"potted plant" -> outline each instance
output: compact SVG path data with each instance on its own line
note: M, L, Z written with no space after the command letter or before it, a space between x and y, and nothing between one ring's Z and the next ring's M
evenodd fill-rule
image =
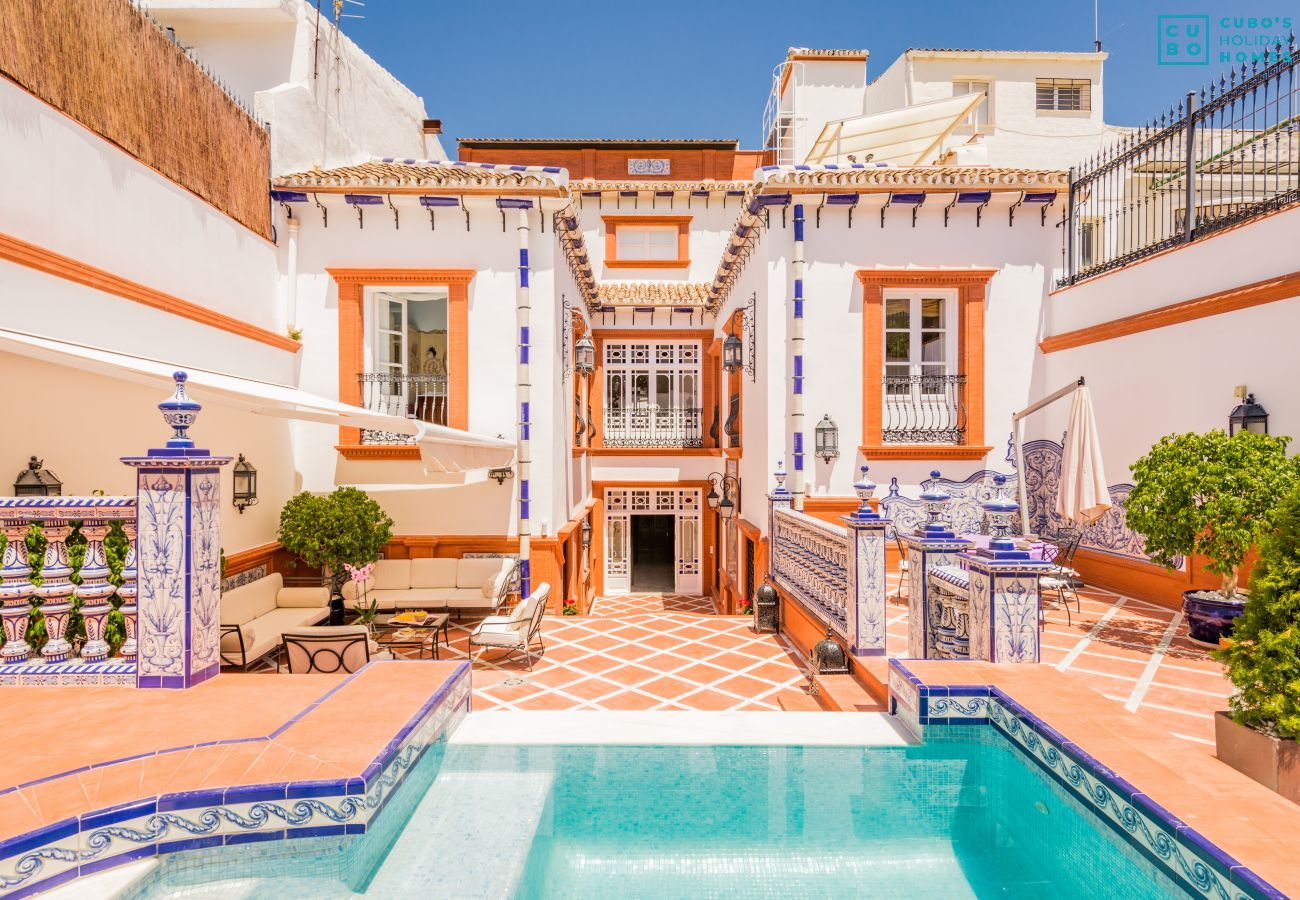
M1223 648L1213 652L1238 690L1230 700L1231 713L1218 712L1215 722L1217 756L1235 768L1291 800L1300 804L1300 687L1300 488L1282 500L1275 513L1275 528L1261 539L1259 559L1251 575L1249 600Z
M356 594L356 601L354 607L358 623L365 625L369 631L373 631L374 624L378 611L378 600L369 600L367 582L374 570L374 564L370 563L358 567L345 563L344 568L353 583Z
M321 568L329 578L331 597L340 596L342 585L348 576L345 566L359 567L376 561L391 538L393 522L378 503L358 488L342 487L327 495L301 493L290 499L281 511L278 537L281 544L309 566Z
M1230 436L1218 430L1202 434L1190 433L1162 437L1147 454L1131 466L1135 482L1125 504L1126 525L1145 537L1145 550L1152 561L1174 570L1182 557L1203 556L1206 568L1222 578L1218 588L1197 588L1183 593L1183 606L1192 639L1217 645L1221 637L1231 633L1233 621L1242 614L1246 595L1238 589L1238 573L1243 560L1269 526L1270 513L1298 481L1297 463L1285 454L1289 438L1242 432Z

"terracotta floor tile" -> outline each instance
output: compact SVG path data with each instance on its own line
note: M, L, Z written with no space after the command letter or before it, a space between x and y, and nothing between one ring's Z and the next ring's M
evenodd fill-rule
M691 709L717 711L728 710L744 702L732 697L711 690L705 689L690 695L676 698L674 702Z
M662 703L661 699L629 691L623 691L599 702L600 708L608 710L624 710L639 711L648 710Z

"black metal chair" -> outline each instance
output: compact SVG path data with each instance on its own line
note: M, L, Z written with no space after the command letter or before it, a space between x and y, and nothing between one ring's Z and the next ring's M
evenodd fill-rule
M1078 529L1062 529L1058 534L1058 551L1051 561L1053 565L1040 579L1040 591L1054 591L1056 595L1056 606L1064 609L1067 615L1067 622L1072 624L1067 595L1073 596L1076 610L1081 612L1081 605L1075 585L1079 575L1072 567L1074 558L1082 538L1082 531Z
M392 659L391 654L383 651L371 655L369 630L363 625L323 626L300 631L284 633L283 638L289 674L304 674L317 673L332 674L340 672L354 673L373 659Z

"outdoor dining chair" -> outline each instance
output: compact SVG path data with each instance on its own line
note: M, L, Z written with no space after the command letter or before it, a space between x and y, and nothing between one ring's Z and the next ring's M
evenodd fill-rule
M509 651L500 660L507 659L516 652L522 652L526 655L529 671L533 666L533 642L540 644L539 657L546 651L541 634L541 624L544 617L551 588L549 584L543 582L529 597L518 603L509 615L486 617L470 636L469 643L471 650L476 647L486 649L505 649Z
M1068 597L1073 595L1076 611L1082 611L1076 587L1078 572L1071 567L1082 537L1082 532L1078 529L1065 529L1058 534L1058 552L1052 560L1052 567L1040 579L1040 590L1054 592L1056 596L1055 605L1064 609L1067 615L1067 623L1073 624L1068 603Z
M283 634L283 639L289 674L334 673L354 673L373 659L392 659L387 651L372 652L369 631L364 625L345 625L341 626L321 626Z

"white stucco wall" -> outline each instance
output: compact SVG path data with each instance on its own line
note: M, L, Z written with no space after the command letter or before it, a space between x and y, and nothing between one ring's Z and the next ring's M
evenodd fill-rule
M1045 393L1084 375L1092 395L1110 483L1132 480L1127 468L1164 434L1226 428L1229 411L1237 404L1233 388L1244 384L1270 414L1269 427L1272 434L1300 435L1300 396L1294 391L1300 372L1294 346L1300 327L1300 296L1043 355L1036 362L1033 382ZM1295 272L1295 236L1300 225L1300 209L1290 209L1055 293L1047 300L1044 335L1056 335ZM1026 436L1061 440L1070 403L1063 401L1026 421Z
M275 298L277 264L274 245L12 83L0 79L0 139L13 173L0 195L0 232L273 332L284 333ZM293 377L293 355L10 263L0 263L0 325L134 353L188 361L229 372L279 380Z
M328 8L318 19L315 7L301 0L279 0L273 3L211 3L200 0L164 0L149 7L159 21L176 29L177 39L252 106L258 118L272 124L272 174L348 164L374 156L445 158L447 153L435 135L421 135L420 126L426 115L424 102L344 34L336 36Z
M515 212L507 209L505 232L492 198L469 199L472 230L467 233L460 210L438 210L437 231L413 198L397 198L400 228L386 206L367 209L363 229L340 197L320 197L330 209L328 229L314 206L297 206L295 214L302 217L299 238L298 308L303 334L303 388L327 396L338 397L338 292L326 268L465 268L477 271L469 287L469 431L514 440L517 418L515 294L518 253ZM329 490L337 483L466 485L443 493L407 491L390 509L400 534L505 534L514 532L518 478L499 486L493 481L483 483L484 472L469 476L426 475L418 462L344 461L335 450L337 429L305 424L299 426L298 462L309 490ZM571 505L566 475L570 462L568 429L571 421L559 376L560 350L559 300L555 288L556 244L549 217L559 201L546 200L546 233L540 232L538 212L530 212L532 430L532 518L555 527L568 520Z

